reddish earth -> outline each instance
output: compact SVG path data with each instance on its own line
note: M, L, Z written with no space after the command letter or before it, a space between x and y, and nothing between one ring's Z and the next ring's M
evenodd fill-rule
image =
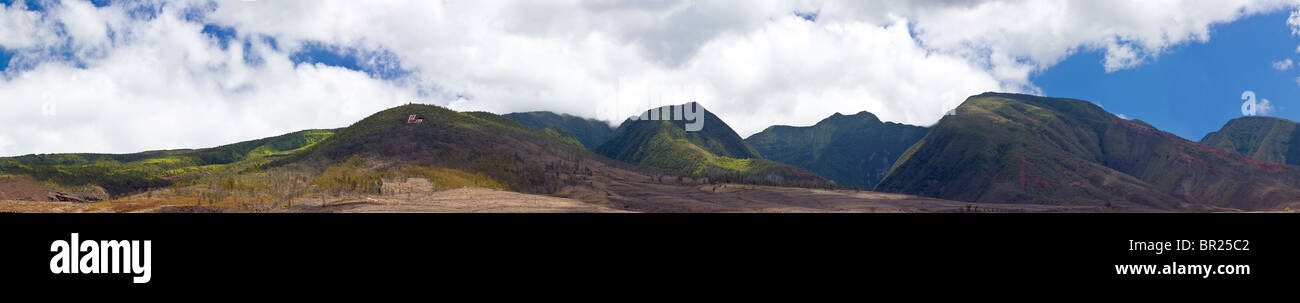
M44 185L31 179L11 176L0 176L0 200L46 201L50 201L50 194L52 190Z

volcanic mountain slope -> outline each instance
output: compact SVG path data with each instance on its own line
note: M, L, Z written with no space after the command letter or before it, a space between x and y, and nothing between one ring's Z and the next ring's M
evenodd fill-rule
M1300 129L1296 129L1297 123L1284 119L1279 118L1254 116L1238 118L1230 121L1219 131L1207 134L1200 142L1204 145L1239 154L1258 160L1291 165L1300 165Z
M355 156L364 158L375 166L367 169L379 171L396 170L412 166L448 168L473 174L479 174L508 189L528 193L553 193L565 186L581 182L597 172L608 173L612 170L627 172L635 170L632 166L608 159L587 151L565 132L552 128L536 130L502 116L484 112L458 112L434 105L410 104L381 111L338 131L334 136L295 155L277 162L272 166L304 165L308 167L323 167L345 163ZM407 123L408 115L415 115L424 121L419 123Z
M611 138L616 130L609 125L602 121L544 111L513 113L504 115L505 117L537 130L552 129L570 134L580 142L586 149L593 150Z
M841 184L871 189L883 178L900 155L925 135L929 128L893 123L884 123L871 113L865 111L854 115L835 114L810 127L773 126L744 140L768 159L804 168Z
M681 127L655 127L660 121L646 127L629 125L624 134L654 131L658 137L677 138L666 142L681 149L659 149L648 147L649 159L689 159L703 154L708 164L730 164L753 170L751 175L718 176L711 178L687 175L669 176L599 155L499 115L481 112L457 112L436 106L419 104L402 106L377 113L339 131L332 137L274 165L293 170L295 166L314 167L344 167L360 156L373 166L368 171L404 171L410 166L444 168L485 177L485 184L501 185L501 189L569 198L616 209L647 211L738 211L732 208L694 208L685 205L709 205L697 197L681 197L678 192L697 192L703 196L724 195L726 186L718 182L829 186L828 182L813 174L794 167L759 159L733 159L716 156L691 142ZM716 124L706 124L705 128L715 127L715 131L731 132L734 142L718 142L718 138L698 137L695 142L715 142L707 145L717 147L737 143L745 145L718 119ZM424 119L423 123L406 123L407 117L413 114ZM358 172L349 175L352 180L369 173ZM625 138L614 138L609 142L629 142ZM682 150L689 152L685 154L674 153ZM751 166L741 166L733 163L744 163Z
M965 201L1084 205L1145 206L1158 208L1191 210L1221 207L1251 210L1267 210L1293 206L1300 200L1300 172L1296 168L1251 159L1188 141L1135 120L1121 119L1086 101L1013 94L986 93L968 98L952 115L944 117L926 136L903 155L876 189L880 191L913 194Z
M235 164L253 166L286 156L323 140L334 134L334 130L305 130L279 136L248 141L210 148L156 151L127 154L45 154L0 158L0 172L29 176L40 181L71 187L100 187L113 197L149 188L168 186L179 176L203 172Z
M651 120L629 119L619 127L614 137L596 150L600 154L622 161L675 174L706 177L731 182L813 186L831 186L831 182L804 169L763 159L759 152L748 144L720 118L696 103L689 103L684 105L664 107L664 117L673 117L673 112L685 106L688 113L692 107L703 114L703 125L699 131L686 131L686 125L694 121L678 120Z

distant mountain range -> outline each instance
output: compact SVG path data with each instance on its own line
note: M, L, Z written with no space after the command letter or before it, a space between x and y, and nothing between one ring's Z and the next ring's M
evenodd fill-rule
M880 121L875 115L864 111L853 115L836 114L810 127L773 126L744 140L768 159L804 168L844 185L870 189L883 179L899 156L926 134L929 128Z
M956 115L946 116L900 158L876 190L919 195L964 201L1086 205L1112 205L1116 207L1150 207L1166 209L1211 209L1218 207L1245 209L1273 209L1292 206L1300 199L1300 168L1256 160L1195 143L1156 129L1140 121L1122 119L1086 101L1013 94L986 93L968 99L956 109Z
M851 115L836 114L809 127L773 126L744 140L715 114L692 102L705 120L699 132L686 130L694 121L678 119L629 119L614 129L604 122L548 112L499 115L483 112L459 112L432 105L411 104L384 110L342 129L305 131L207 149L159 151L120 155L58 154L0 158L0 171L12 186L26 188L20 195L0 189L0 195L87 201L122 196L158 188L180 188L211 201L222 201L220 191L243 191L242 199L288 201L307 194L305 187L377 194L386 182L416 176L437 184L478 186L527 193L558 194L617 207L633 205L641 209L657 209L645 196L660 184L691 186L721 182L819 188L859 188L969 202L1036 204L1124 209L1162 209L1187 211L1242 210L1275 210L1300 206L1300 155L1295 122L1265 117L1236 118L1198 144L1159 130L1141 121L1122 119L1087 101L1014 94L987 93L971 97L931 128L883 122L867 111ZM710 196L718 187L688 187ZM47 196L41 186L51 186Z

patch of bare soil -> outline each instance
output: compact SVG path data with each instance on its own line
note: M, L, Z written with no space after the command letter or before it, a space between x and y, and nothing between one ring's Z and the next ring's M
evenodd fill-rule
M487 189L467 187L463 188L434 192L426 192L391 195L369 195L361 197L331 201L325 198L305 198L294 202L295 206L284 211L299 212L349 212L372 213L513 213L540 212L547 213L570 212L624 212L618 210L571 199Z
M28 178L8 176L0 176L0 200L35 201L50 201L49 197L52 190L40 183Z
M169 205L160 207L154 210L160 213L224 213L228 212L226 209L217 207L187 205L186 205Z
M81 212L88 204L84 203L68 202L27 201L0 200L0 213L58 213Z
M971 213L1069 212L1139 212L1154 211L1149 209L1113 209L1100 207L1015 204L970 203L907 195L865 191L816 189L726 184L712 185L650 183L637 180L610 180L604 184L584 189L569 189L566 196L577 198L590 202L605 204L617 209L642 212L838 212L865 213L932 213L936 212Z
M107 199L108 195L100 187L88 186L71 190L56 189L26 177L12 176L0 176L0 200L25 201L83 202L95 202Z

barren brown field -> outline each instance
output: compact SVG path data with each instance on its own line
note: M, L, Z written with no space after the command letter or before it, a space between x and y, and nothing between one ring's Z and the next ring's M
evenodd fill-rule
M86 203L64 202L32 201L0 200L0 212L37 213L45 213L56 212L60 213L67 212L78 212L90 205Z
M94 203L11 201L0 201L0 212L275 212L412 213L606 213L610 212L769 213L908 213L963 212L997 213L1006 212L1143 212L1152 210L1013 204L977 204L906 195L847 190L831 190L730 184L712 185L691 185L663 184L607 179L593 187L581 186L569 187L554 195L540 195L471 187L436 191L423 179L410 179L403 182L385 183L385 192L391 194L338 197L311 195L298 198L287 204L255 209L236 201L204 202L194 198L169 196L167 191Z
M1041 205L970 203L906 195L865 191L812 189L800 188L725 184L716 186L712 185L686 186L634 183L617 183L610 185L607 200L618 208L642 212L759 212L782 213L922 213L945 212L1103 212L1112 210L1096 207L1077 207ZM1146 210L1127 210L1132 211L1150 211Z

